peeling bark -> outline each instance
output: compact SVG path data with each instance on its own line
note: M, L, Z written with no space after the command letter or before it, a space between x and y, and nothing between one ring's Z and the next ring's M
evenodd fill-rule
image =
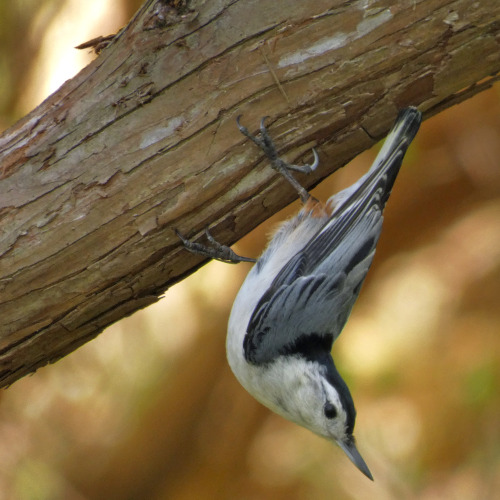
M388 130L399 108L413 103L429 116L492 85L500 69L500 4L497 0L357 1L274 2L234 0L175 2L149 0L91 64L0 137L0 383L4 386L48 363L57 360L100 333L106 326L157 300L172 285L201 266L200 259L183 250L173 229L200 240L207 224L218 241L231 244L296 197L291 188L267 166L259 151L239 134L234 121L240 113L244 124L254 131L261 117L268 114L270 131L287 158L294 160L317 146L322 161L317 172L299 181L310 188L377 140ZM175 324L166 334L175 335Z

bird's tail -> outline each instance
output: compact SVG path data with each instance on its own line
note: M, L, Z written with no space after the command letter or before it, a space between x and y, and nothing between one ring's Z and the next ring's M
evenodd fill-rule
M416 107L409 107L400 111L396 120L373 164L372 169L377 169L378 166L389 158L394 151L404 148L403 153L404 153L418 131L421 121L421 113Z
M421 113L414 107L407 107L400 112L393 127L387 137L373 164L367 173L351 186L333 196L329 201L330 208L334 215L344 209L343 205L347 204L351 206L369 204L377 201L382 211L389 196L407 150L418 130L421 122Z
M384 206L391 192L394 182L402 163L403 158L409 146L419 130L422 116L420 111L414 107L409 107L401 110L394 124L366 177L372 177L373 175L385 177L385 190L382 200L382 206Z

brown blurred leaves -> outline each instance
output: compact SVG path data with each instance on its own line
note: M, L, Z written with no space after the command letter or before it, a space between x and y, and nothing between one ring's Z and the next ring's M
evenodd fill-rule
M121 498L190 499L211 498L244 499L399 498L494 498L500 488L500 210L500 92L498 83L493 89L425 122L407 157L386 212L384 229L374 264L351 319L334 350L339 367L349 384L358 409L357 433L359 447L375 475L375 484L367 482L334 446L272 415L250 398L236 382L225 361L224 343L226 322L234 296L249 267L245 263L237 267L213 263L167 293L168 299L119 323L71 356L17 383L2 395L0 410L0 498ZM316 189L315 196L324 199L364 171L376 152L370 151ZM271 227L296 208L295 204L246 237L238 246L238 253L255 257L262 250ZM23 49L17 56L27 53L24 65L33 64L35 52ZM12 105L4 106L3 124L12 119ZM19 74L12 70L10 82L21 82ZM22 85L10 83L11 93Z

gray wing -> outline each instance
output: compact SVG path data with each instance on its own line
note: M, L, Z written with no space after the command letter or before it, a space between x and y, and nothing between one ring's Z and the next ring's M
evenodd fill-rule
M341 203L328 221L310 242L283 267L256 306L249 321L244 342L245 359L254 364L268 363L282 354L300 354L313 360L330 352L334 340L338 337L350 313L372 261L382 225L382 211L389 196L404 155L420 124L420 114L415 108L409 108L401 113L370 171L355 184L340 194Z
M371 213L359 219L359 223L352 226L345 239L324 258L318 261L318 254L312 246L297 254L280 273L261 299L254 310L249 322L244 342L245 359L254 364L268 363L281 354L301 354L310 359L314 359L331 350L333 342L340 333L354 304L373 258L375 246L381 229L381 212L373 209ZM327 242L335 240L329 230L322 230L313 241L317 241L320 247Z

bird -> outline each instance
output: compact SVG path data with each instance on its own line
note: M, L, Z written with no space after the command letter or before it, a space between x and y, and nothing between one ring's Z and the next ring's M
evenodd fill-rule
M187 250L227 262L254 262L236 297L229 317L226 344L228 362L238 381L258 401L277 414L338 445L352 462L367 477L373 481L373 475L358 450L354 436L356 410L350 390L338 371L330 351L348 319L371 264L382 228L383 212L407 149L418 131L423 116L416 107L407 107L400 112L372 166L358 181L321 203L304 189L290 172L310 173L319 166L318 155L313 148L314 162L300 166L289 164L280 157L262 118L259 136L253 135L237 120L238 129L262 150L274 168L296 189L303 205L297 214L280 225L258 259L239 256L228 247L217 242L206 229L208 245L193 242L177 232Z

